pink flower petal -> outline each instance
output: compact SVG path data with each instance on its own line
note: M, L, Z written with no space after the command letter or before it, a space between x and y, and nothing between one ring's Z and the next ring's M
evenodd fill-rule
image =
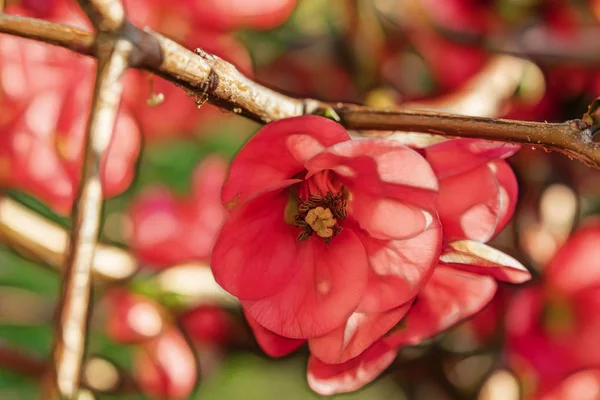
M440 180L453 176L465 173L471 170L482 166L488 162L509 157L518 151L520 147L519 145L481 140L477 139L456 139L439 143L426 148L425 150L426 158Z
M284 221L284 211L289 198L289 192L283 189L298 180L290 180L280 183L281 187L259 195L236 208L222 227L216 240L212 255L211 267L216 281L226 290L241 299L255 300L271 296L285 289L302 265L299 259L300 248L297 242L298 228Z
M275 334L262 326L251 317L246 315L247 320L261 349L268 355L275 358L282 357L291 353L307 341L306 340L292 339Z
M220 196L222 187L225 181L228 166L224 159L217 156L209 156L200 163L196 168L192 179L193 189L193 201L195 205L194 221L193 226L197 228L204 237L210 241L204 247L212 247L214 240L219 229L227 217L227 210L223 207Z
M366 186L369 193L376 194L381 194L383 189L388 189L398 185L408 188L436 191L438 187L437 179L432 169L423 157L412 149L396 141L383 139L357 139L333 145L321 154L306 162L306 168L312 173L325 169L332 169L345 179L346 183L353 186Z
M500 206L498 212L498 222L493 236L503 229L513 216L518 198L518 184L514 172L508 163L502 160L499 160L488 164L492 171L495 175L499 185L499 201Z
M559 385L549 392L541 396L538 400L597 400L600 396L600 369L596 368L575 372L563 380Z
M448 247L440 257L440 261L455 268L479 274L491 276L498 280L514 283L522 283L531 279L531 274L520 262L506 254L487 245L479 242L468 240L462 240L449 243Z
M360 190L356 190L352 192L351 200L348 203L348 212L349 216L357 221L362 229L366 230L372 237L385 240L394 239L408 239L419 235L432 224L435 217L428 212L416 207L402 203L398 201L387 198L374 197Z
M392 363L396 356L396 351L388 347L381 341L376 343L364 352L355 358L341 364L328 364L321 361L317 358L311 356L308 362L307 381L312 390L322 395L329 395L354 391L359 389L373 380L387 368Z
M358 356L377 341L401 320L408 311L410 307L411 303L406 304L386 312L369 314L357 312L353 313L344 325L326 335L309 340L310 351L313 356L326 363L337 364L345 362L353 358Z
M495 280L490 277L477 275L440 265L436 269L431 278L417 298L411 309L398 328L392 331L384 340L390 347L399 347L405 345L413 345L436 335L462 320L471 316L480 310L491 301L497 287Z
M197 379L197 372L196 361L193 353L181 332L175 329L171 329L152 341L146 343L138 349L134 356L133 365L133 375L143 393L154 398L187 399L193 390Z
M502 198L498 183L493 171L485 164L479 167L464 173L440 180L440 189L438 201L438 212L444 231L444 236L450 240L466 238L486 242L491 238L497 229L500 216Z
M277 334L291 338L311 338L324 335L341 326L356 309L365 290L367 279L368 263L365 250L361 242L351 229L344 229L340 234L334 237L328 245L320 238L314 235L309 239L298 244L298 251L293 256L298 272L288 285L281 288L280 292L270 297L255 301L241 301L247 314L263 326ZM268 245L274 246L272 239Z
M290 178L304 170L303 162L307 154L300 152L298 144L302 141L301 137L306 135L312 142L311 150L315 148L314 144L321 144L324 148L350 139L348 134L341 125L323 117L313 116L303 116L271 122L264 127L251 138L236 156L231 165L228 179L223 188L222 201L230 208L240 204L252 195L276 186L282 181ZM291 135L295 135L296 140L288 141Z
M271 29L283 23L290 15L294 9L297 0L235 0L225 2L221 0L194 0L190 3L195 7L194 14L199 24L210 30L216 30L231 31L241 28L264 29Z
M370 268L367 288L359 306L359 311L368 313L385 311L399 306L413 299L430 277L436 265L441 251L442 231L439 222L435 220L433 224L421 234L409 239L384 241L371 238L366 235L360 235L361 240L365 246L369 260Z
M600 285L600 219L595 218L589 221L570 237L566 244L561 247L547 268L546 275L548 281L552 287L566 293L576 293L584 289Z

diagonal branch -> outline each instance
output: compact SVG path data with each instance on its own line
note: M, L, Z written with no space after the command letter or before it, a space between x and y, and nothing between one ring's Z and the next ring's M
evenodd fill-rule
M470 137L509 142L529 144L564 153L589 165L600 169L600 147L592 140L596 129L578 120L555 124L491 119L404 109L382 110L347 104L328 104L317 100L292 98L273 91L252 81L237 71L232 65L217 57L201 51L196 54L176 43L152 31L142 31L132 26L127 31L127 35L137 49L136 66L146 69L186 89L200 101L207 100L213 104L263 123L278 119L312 113L331 108L339 114L345 127L351 129L385 131L380 134L388 134L392 131L413 131L455 137ZM33 19L16 17L3 14L0 18L0 31L64 46L89 55L91 48L80 45L88 43L92 34ZM45 36L40 25L44 25L53 33ZM19 18L17 26L14 18Z
M86 138L86 150L80 191L74 207L73 226L70 244L66 258L66 265L52 355L53 367L50 372L43 398L72 398L77 394L85 345L89 303L91 291L91 273L101 218L102 200L103 195L100 174L101 160L109 144L114 128L123 87L121 78L128 65L128 61L132 46L127 40L100 37L96 42L98 61L98 65L94 96Z

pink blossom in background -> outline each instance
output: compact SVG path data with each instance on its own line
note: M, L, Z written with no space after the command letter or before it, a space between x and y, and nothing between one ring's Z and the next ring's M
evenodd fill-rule
M560 384L544 395L543 395L535 399L540 400L597 400L600 396L600 369L588 369L576 372L566 378L559 383Z
M221 307L209 305L199 305L187 311L180 316L179 320L183 330L192 342L201 344L224 345L229 342L233 333L234 325L234 321L231 315Z
M137 294L123 288L116 288L106 292L103 297L106 307L106 315L105 330L108 337L119 343L140 343L155 338L161 334L166 323L166 313L160 305L150 298L141 294Z
M25 191L45 202L58 213L66 214L70 212L79 183L83 158L84 136L91 102L94 68L92 60L30 41L3 35L0 39L0 83L3 93L0 99L0 106L12 111L0 121L0 185ZM133 178L135 164L140 148L140 133L138 125L126 107L121 107L117 120L116 129L101 167L101 176L105 196L110 197L120 194L129 186ZM20 9L8 8L10 12L23 13Z
M261 30L272 29L280 25L289 18L296 5L297 0L187 0L191 2L194 14L199 24L208 28L216 30L229 31L242 28L248 28Z
M152 398L167 399L187 399L195 387L198 373L195 359L191 349L183 336L178 330L174 328L165 332L155 339L145 343L135 351L133 363L133 371L134 377L141 391Z
M560 248L546 270L541 284L524 289L516 293L509 306L506 317L507 337L507 353L512 366L522 377L528 396L544 395L570 374L580 369L594 367L600 365L600 352L596 342L600 331L600 319L597 312L600 296L600 269L597 264L600 256L598 243L600 239L600 227L599 220L593 219L588 221Z
M191 184L192 189L189 197L179 199L168 189L164 187L149 188L133 201L129 212L132 230L129 240L130 246L140 261L151 267L160 268L187 261L208 261L216 235L226 216L226 211L220 200L220 193L228 167L226 161L217 156L208 156L196 167Z

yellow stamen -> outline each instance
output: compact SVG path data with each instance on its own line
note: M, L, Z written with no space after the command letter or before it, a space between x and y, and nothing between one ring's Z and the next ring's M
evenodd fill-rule
M319 206L308 211L308 212L304 220L315 231L319 237L325 238L329 238L333 236L333 229L331 229L337 222L329 208L324 208Z

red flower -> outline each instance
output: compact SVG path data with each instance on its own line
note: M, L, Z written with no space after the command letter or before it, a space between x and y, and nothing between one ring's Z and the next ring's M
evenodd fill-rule
M600 259L600 249L598 245L600 238L600 220L592 220L577 231L556 254L546 269L542 284L518 292L509 305L506 317L508 354L509 360L524 379L527 394L544 394L570 374L580 369L594 367L600 365L600 350L596 343L600 330L600 319L597 314L600 290L600 269L598 263Z
M227 170L227 162L216 156L210 156L198 165L193 175L191 196L187 199L178 200L168 189L160 187L151 189L141 194L133 203L130 209L130 213L133 230L130 240L130 246L141 261L155 267L162 267L188 261L208 261L215 237L227 214L221 202L220 193Z
M92 61L61 50L21 39L7 36L0 38L0 83L5 94L0 99L0 107L10 112L0 120L0 185L24 190L46 202L57 212L67 214L71 209L80 179L83 156L84 132L90 108L94 70ZM121 108L117 120L116 129L101 167L101 176L105 198L122 193L129 185L133 177L135 163L140 147L139 130L134 120L125 108Z
M322 394L330 394L354 390L371 381L391 363L398 347L417 344L436 335L477 312L490 302L497 288L496 279L516 283L524 282L530 278L530 274L519 262L503 253L473 239L487 240L503 227L513 214L517 191L515 178L509 167L500 158L513 153L517 148L485 142L466 140L442 142L422 150L438 176L440 187L437 205L444 230L445 248L431 277L419 293L406 315L399 324L362 354L344 363L333 364L313 354L309 362L308 381L312 388ZM482 188L486 188L487 196L481 196ZM470 217L471 213L477 214L477 218Z
M143 393L153 398L164 399L187 399L195 385L197 377L197 370L196 361L190 347L179 331L173 328L155 339L146 343L136 351L134 358L133 373L135 379Z
M434 207L437 185L433 171L419 154L397 142L379 139L352 140L340 125L322 117L308 116L273 122L257 133L240 152L232 163L228 180L223 188L223 200L232 211L217 238L211 264L217 282L228 291L240 298L246 315L260 338L260 331L285 336L288 349L308 340L312 353L329 362L343 362L359 354L397 323L408 310L411 301L429 277L441 247L441 234Z

